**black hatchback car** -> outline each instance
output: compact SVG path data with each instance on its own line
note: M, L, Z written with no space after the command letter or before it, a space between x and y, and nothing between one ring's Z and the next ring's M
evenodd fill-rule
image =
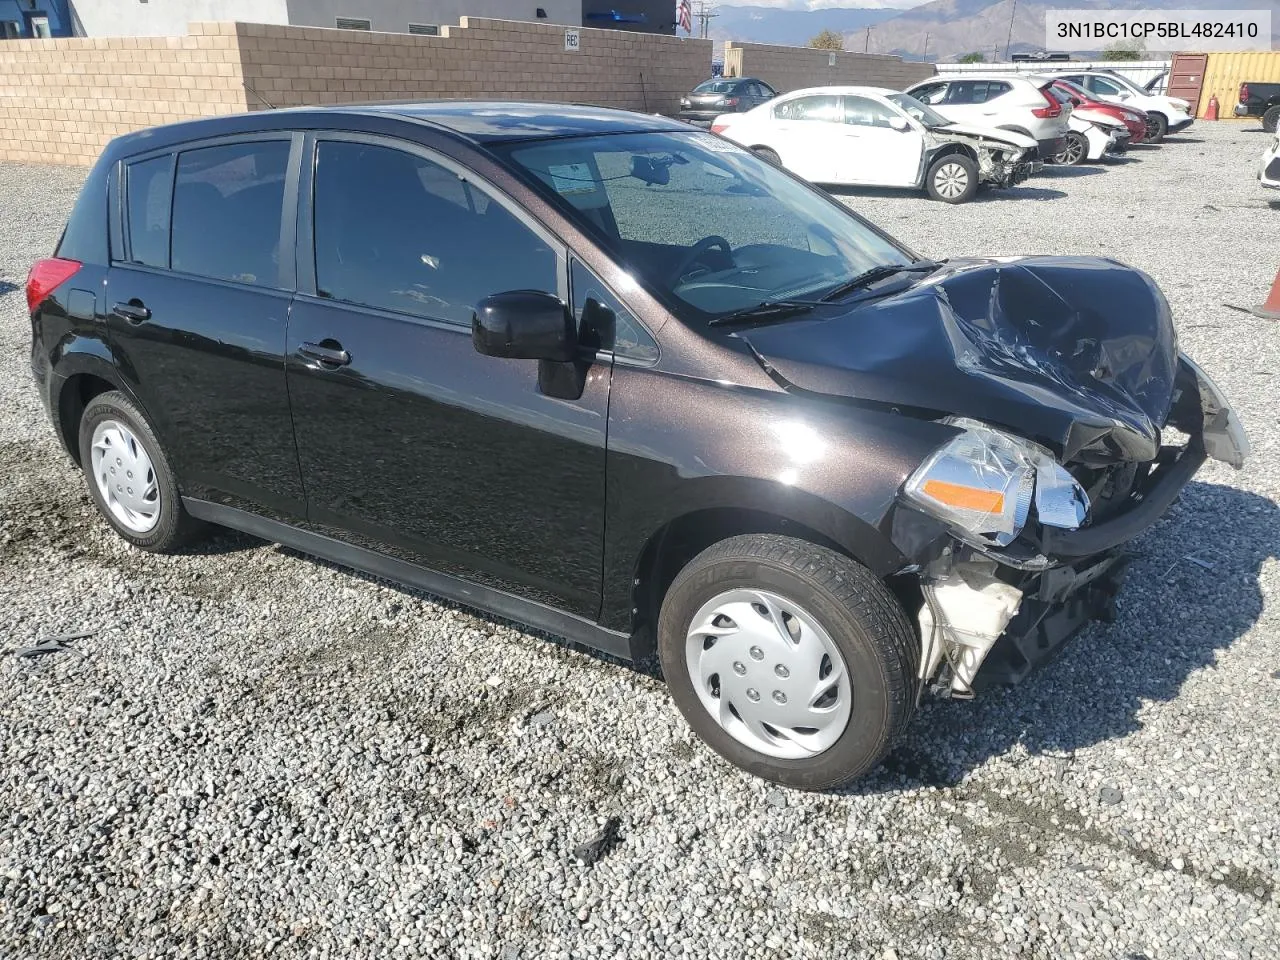
M113 141L90 174L53 258L35 264L28 282L34 379L60 439L85 472L92 500L121 537L148 551L178 550L209 523L227 525L632 659L656 650L676 704L709 745L748 771L798 788L830 788L870 770L904 728L924 690L967 698L984 679L1017 679L1091 618L1105 616L1119 586L1124 544L1158 518L1207 455L1241 465L1248 445L1227 400L1177 347L1168 305L1148 276L1111 261L1056 258L925 261L828 196L729 142L672 120L577 106L457 102L261 112L145 130ZM1161 445L1166 425L1190 439Z
M777 92L766 82L753 78L715 77L701 83L680 100L679 117L687 121L709 123L722 114L745 112L777 96Z

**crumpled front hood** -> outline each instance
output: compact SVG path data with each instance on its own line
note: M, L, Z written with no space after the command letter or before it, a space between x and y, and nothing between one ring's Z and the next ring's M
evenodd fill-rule
M1155 455L1171 404L1177 361L1176 337L1166 300L1148 275L1111 260L1097 258L1035 257L954 260L910 289L841 311L799 321L740 331L767 368L790 388L907 408L926 416L954 414L979 419L1048 445L1066 460L1098 465L1123 460L1151 460Z
M935 127L929 132L952 139L977 140L987 141L1021 149L1028 149L1038 146L1037 141L1025 135L1012 131L958 123L951 123L943 127Z

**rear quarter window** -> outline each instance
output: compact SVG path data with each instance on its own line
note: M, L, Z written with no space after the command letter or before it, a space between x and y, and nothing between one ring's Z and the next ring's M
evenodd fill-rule
M128 260L132 262L167 269L169 253L170 200L173 177L173 155L165 155L129 164L125 167L125 202L129 241Z

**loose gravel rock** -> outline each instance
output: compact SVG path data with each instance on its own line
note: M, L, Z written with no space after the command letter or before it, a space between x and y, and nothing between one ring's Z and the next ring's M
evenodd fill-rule
M1165 519L1141 539L1115 624L1094 626L1024 685L969 703L928 703L885 768L852 790L828 795L787 794L727 767L690 736L657 679L471 612L241 535L223 534L186 556L157 557L131 550L95 516L81 477L57 447L30 381L22 278L29 263L52 248L83 171L0 164L0 648L29 647L43 636L94 628L67 652L29 658L0 656L0 957L885 957L1275 957L1280 925L1275 889L1280 852L1280 634L1276 551L1280 544L1280 326L1223 307L1260 301L1278 264L1280 218L1253 178L1266 137L1255 128L1210 123L1114 165L1057 170L957 209L905 194L846 195L847 202L929 256L1036 253L1104 254L1148 270L1170 296L1183 344L1219 381L1244 416L1256 449L1245 472L1208 465ZM600 857L584 864L574 849L606 834Z

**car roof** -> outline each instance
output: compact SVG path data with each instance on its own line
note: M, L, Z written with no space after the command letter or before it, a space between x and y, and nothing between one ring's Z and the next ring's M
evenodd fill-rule
M1031 82L1047 82L1048 78L1036 74L992 71L993 72L981 72L939 75L931 79L935 81L941 80L949 82L974 80L979 81L990 81L1025 80Z
M787 100L799 95L863 95L868 94L880 96L902 92L888 88L856 85L829 85L823 86L809 87L791 91L783 95Z
M114 141L116 153L173 146L188 141L253 131L286 129L311 126L332 127L344 116L370 123L380 118L413 122L477 145L584 135L653 132L689 132L690 125L661 116L580 104L526 101L464 100L416 101L326 105L276 109L190 120L125 134Z

